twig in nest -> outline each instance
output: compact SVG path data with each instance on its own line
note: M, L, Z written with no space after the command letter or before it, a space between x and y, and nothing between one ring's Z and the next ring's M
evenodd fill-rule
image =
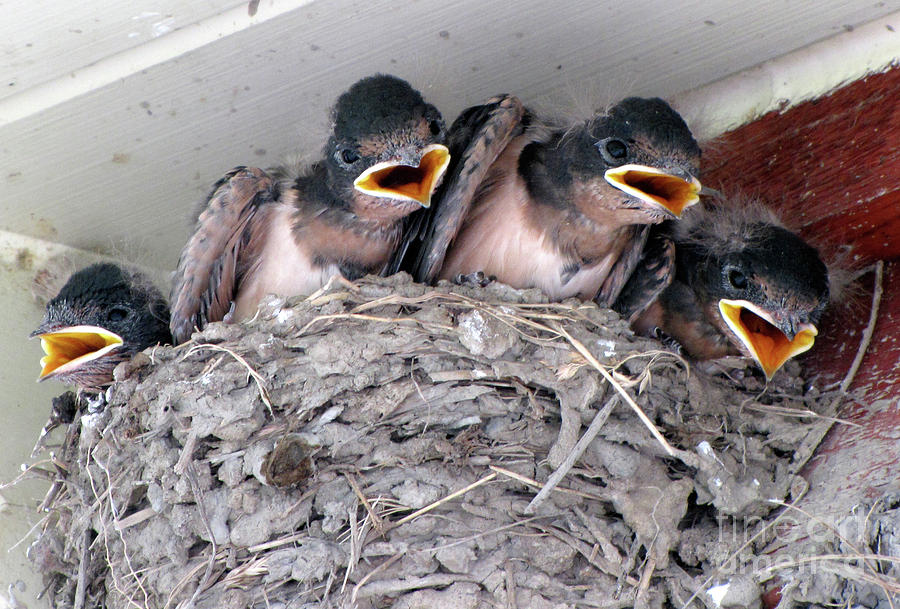
M612 369L612 373L624 386L628 387L638 385L639 387L638 393L642 392L651 379L653 366L662 360L673 360L667 364L672 368L676 368L672 362L680 363L689 378L690 374L690 366L686 359L680 355L671 351L659 350L651 350L644 352L631 355L622 360ZM650 356L650 360L636 378L632 379L623 374L618 372L618 369L631 360L636 359L642 359Z
M147 507L126 517L113 522L113 526L119 531L121 531L145 521L159 514L151 507Z
M328 298L320 300L326 293L333 289L335 284L339 283L345 287L351 292L358 292L359 288L356 284L343 277L343 275L337 274L329 278L324 285L303 300L317 306L335 298Z
M888 562L900 564L900 557L876 554L823 554L814 556L800 557L789 562L775 564L759 569L756 573L770 573L784 568L802 565L817 561L862 561L871 560ZM897 584L890 584L892 589L896 588Z
M474 489L495 479L499 475L496 473L492 473L430 504L419 509L403 518L390 524L388 529L392 529L400 526L424 514L457 497L461 496Z
M859 368L873 336L883 293L883 270L884 266L883 261L879 260L875 265L875 276L873 293L869 319L866 327L863 332L857 352L851 365L840 386L841 393L845 395L852 383Z
M238 587L249 587L254 579L265 576L270 573L268 562L271 556L270 553L259 557L255 557L251 560L233 569L226 575L222 578L221 583L225 588Z
M351 310L352 313L359 313L376 308L387 305L418 306L434 300L447 300L452 301L456 300L452 294L446 294L432 291L423 294L417 297L409 297L396 294L392 294L369 301L360 303Z
M547 514L546 515L534 516L505 525L497 527L450 542L428 548L424 548L418 551L424 553L434 553L440 550L451 548L491 535L528 524L528 523L548 518Z
M782 406L753 403L742 403L741 408L780 415L780 416L800 418L818 419L832 423L842 424L848 426L861 428L863 426L854 422L844 419L823 415L808 409L801 410Z
M604 554L604 556L608 561L621 564L623 560L621 554L618 549L612 542L607 535L602 532L585 512L575 504L572 508L575 513L600 547Z
M78 574L76 582L75 596L73 609L82 609L84 606L87 588L87 565L90 552L90 531L86 528L82 537L82 547L79 561Z
M274 416L272 405L269 396L264 380L260 374L241 356L228 348L219 345L208 343L202 343L191 346L184 357L186 357L196 352L206 349L218 352L227 353L247 369L248 373L255 381L259 391L261 399L267 407L271 415Z
M187 604L189 606L194 606L196 600L200 593L204 591L208 586L212 577L212 573L218 551L217 543L207 514L202 491L198 482L196 469L193 460L189 459L184 469L184 474L188 479L201 520L209 537L211 546L210 556L205 573Z
M636 594L635 601L636 607L643 598L649 588L651 579L656 567L656 560L652 557L648 557L644 570L643 570Z
M526 514L533 514L546 499L550 493L561 481L595 438L608 418L619 398L613 395L596 414L590 425L579 440L560 465L549 477L543 488L538 492L525 509Z
M405 555L405 552L402 551L387 559L363 577L354 587L351 597L351 605L355 606L358 593L362 587L364 585L376 574L386 569Z
M375 322L398 324L408 324L422 327L426 329L439 329L447 331L455 330L452 326L422 320L410 317L404 317L396 318L350 313L337 313L333 314L320 315L314 318L297 331L297 335L301 336L307 333L314 324L321 321L328 321L348 319Z
M532 527L558 539L572 548L580 554L593 566L602 572L614 577L618 577L623 575L621 565L612 564L600 557L593 554L587 544L562 531L555 527L546 525L533 524ZM639 581L624 573L626 582L633 586L638 586Z
M480 582L479 576L457 573L433 573L419 577L408 577L401 579L382 580L368 584L363 588L353 589L361 598L380 597L394 597L410 590L429 588L445 588L457 582Z
M111 490L113 485L113 481L107 466L91 451L91 458L103 472L106 480L106 488L99 494L90 466L84 468L95 499L95 503L102 528L104 550L113 580L113 585L117 592L122 595L129 605L141 609L150 606L149 600L150 596L141 578L133 567L128 543L125 538L123 531L117 530L119 540L122 545L122 554L124 562L130 576L143 597L143 604L137 602L123 587L116 575L109 545L108 532L109 527L103 515L104 499L108 502L107 506L114 521L119 519L120 510L116 507Z
M676 451L662 435L659 430L622 386L600 363L582 343L573 337L562 327L556 326L555 330L567 339L572 346L592 365L623 398L660 444L670 456L677 456L680 451Z
M43 459L27 466L13 479L8 482L0 483L0 491L14 487L24 480L28 479L29 474L38 478L53 481L56 479L56 472L38 467L46 464L53 465L52 459Z
M520 474L497 466L492 465L488 467L497 473L501 474L530 486L540 489L544 488L544 484ZM576 490L557 486L553 490L557 492L575 495L583 498L601 501L612 501L611 497Z
M198 440L198 433L196 429L191 429L187 438L184 443L178 460L172 469L179 475L184 475L189 465L191 465L193 461L193 456Z
M247 548L247 552L254 553L264 552L275 548L293 543L300 540L310 538L310 534L306 531L295 533L282 537L278 539L258 544Z
M514 573L511 567L510 561L507 561L503 568L505 589L506 593L506 606L508 609L512 609L518 606L516 600L516 589Z
M51 515L47 514L40 519L37 523L30 528L28 532L6 551L9 553L13 552L19 546L31 537L32 533L43 525L47 522Z
M53 482L51 486L37 510L40 513L48 511L53 506L65 487L64 481L62 479L58 479Z
M345 589L350 576L355 569L360 559L363 544L365 543L365 538L366 532L360 533L359 526L357 519L356 506L352 506L348 511L348 519L350 531L349 538L350 550L348 554L347 564L344 572L344 576L340 592L343 593Z
M381 517L375 512L370 503L363 493L354 477L348 473L344 473L345 476L352 489L366 510L372 520L373 526L380 535L384 535L384 526Z

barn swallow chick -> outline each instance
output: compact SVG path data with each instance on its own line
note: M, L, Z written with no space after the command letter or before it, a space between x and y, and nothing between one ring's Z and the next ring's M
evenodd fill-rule
M681 221L665 227L650 240L645 257L632 276L614 307L631 321L635 331L645 334L661 333L676 340L690 357L701 360L741 353L756 360L769 380L785 362L811 348L818 333L817 324L829 299L829 272L817 251L794 233L784 228L771 211L756 201L725 202L720 199L699 205Z
M152 345L171 342L168 328L169 312L164 297L145 276L110 263L97 263L74 273L56 296L48 302L44 319L31 336L40 338L45 355L41 360L40 382L52 378L88 391L98 391L111 383L116 365Z
M698 180L700 149L682 118L662 99L628 98L580 125L553 128L521 107L515 98L501 97L465 111L450 129L451 152L466 148L460 160L455 159L435 212L430 239L450 243L445 257L438 251L421 256L415 275L420 279L451 278L480 271L516 288L538 287L554 300L575 296L610 303L640 257L646 225L680 217L683 211L698 201L701 186ZM515 120L514 128L497 125ZM479 155L479 163L473 163L468 155ZM479 174L471 168L479 164L484 168ZM457 191L473 193L459 198ZM470 176L478 178L473 188Z
M381 273L401 240L404 218L417 209L426 208L449 163L449 152L444 143L445 129L440 113L406 82L393 76L377 75L360 80L339 97L332 112L333 128L322 158L300 176L281 180L261 169L237 167L216 183L190 239L182 252L173 283L171 331L177 344L188 340L193 329L214 321L242 319L253 315L261 298L270 293L285 297L312 293L338 273L351 280L369 273Z

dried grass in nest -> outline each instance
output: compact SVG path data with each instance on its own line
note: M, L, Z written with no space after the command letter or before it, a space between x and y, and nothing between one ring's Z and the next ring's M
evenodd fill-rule
M185 346L155 348L119 368L105 409L72 425L59 460L56 490L47 503L52 515L31 551L46 578L54 606L159 607L656 607L709 602L700 591L726 558L747 562L772 534L763 527L753 544L718 539L720 523L769 517L775 499L787 502L803 480L796 475L834 419L836 401L804 389L795 367L766 388L758 374L742 365L698 372L654 342L636 338L612 312L582 302L548 303L537 291L517 291L495 283L485 289L421 286L402 276L332 284L293 306L270 298L253 321L240 325L212 324Z

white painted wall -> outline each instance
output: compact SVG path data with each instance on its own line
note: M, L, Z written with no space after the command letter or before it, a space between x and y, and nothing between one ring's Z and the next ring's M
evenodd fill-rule
M59 385L35 385L40 348L24 339L42 316L30 294L31 277L51 256L65 250L80 264L88 259L67 247L106 252L168 272L190 231L192 211L211 183L235 164L271 165L291 154L318 155L327 127L327 111L336 96L357 78L381 70L410 79L451 120L459 110L498 92L512 92L539 106L585 111L630 94L670 97L697 131L709 137L783 104L810 98L900 58L900 0L756 0L630 0L491 0L261 0L253 17L248 4L227 0L179 0L64 2L57 0L0 0L0 232L0 381L4 390L0 406L0 480L10 478L27 456ZM7 583L26 576L20 551L5 553L40 516L2 501L26 502L36 489L23 493L0 492L0 609ZM40 588L31 577L26 600Z

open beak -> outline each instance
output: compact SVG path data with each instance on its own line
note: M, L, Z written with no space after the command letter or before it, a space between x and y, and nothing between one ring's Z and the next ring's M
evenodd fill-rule
M789 359L810 349L813 345L817 331L814 325L807 323L803 324L791 340L776 325L772 315L748 301L723 299L718 302L720 313L730 328L746 347L765 372L767 379L771 379L775 372Z
M431 196L439 183L450 162L450 155L447 147L439 144L432 144L425 148L417 167L406 165L396 161L389 161L378 163L367 169L355 179L354 185L357 190L370 195L404 201L416 201L426 208L430 206Z
M74 370L87 362L97 359L111 352L123 344L123 340L120 336L101 327L84 325L60 328L32 335L41 338L41 345L46 355L40 361L42 368L39 381Z
M605 178L611 185L643 201L660 206L678 218L686 208L698 202L702 183L691 175L690 181L653 167L634 164L627 164L605 171Z

